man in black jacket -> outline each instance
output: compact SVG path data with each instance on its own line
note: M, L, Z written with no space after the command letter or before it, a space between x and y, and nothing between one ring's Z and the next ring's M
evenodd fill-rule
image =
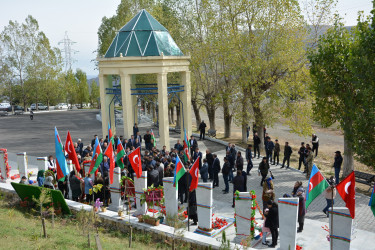
M276 203L271 200L270 199L267 203L267 205L269 209L268 213L265 215L267 219L266 218L265 226L269 228L271 232L272 238L272 244L268 246L271 248L275 248L277 244L278 234L279 220L278 211L278 207Z
M227 194L229 191L229 181L228 177L229 177L230 166L228 161L226 157L224 157L224 164L222 170L223 177L225 185L225 189L223 190L222 190L224 194Z
M339 180L339 175L341 168L341 167L343 160L343 156L342 158L341 153L340 151L336 151L335 153L334 164L333 166L335 171L335 176L336 184L339 184L340 178Z
M180 142L180 140L177 140L177 142L174 146L174 147L178 152L179 155L183 149L183 146ZM151 136L150 138L150 143L151 141Z
M145 135L144 136L145 146L147 150L152 150L151 137L151 133L150 135L149 130L147 130Z
M214 158L213 164L214 176L213 187L219 187L219 180L218 175L221 169L220 162L220 160L218 159L216 154L213 154L213 158Z
M202 136L204 141L205 137L205 130L207 126L204 122L203 119L199 126L200 134L200 140L202 140Z
M246 152L247 167L246 171L247 175L251 175L250 172L253 167L252 158L252 145L248 145L248 149L247 147Z
M256 153L258 152L258 160L260 156L260 149L259 144L260 146L261 141L257 133L255 133L253 138L254 144L254 157L256 157Z
M265 177L266 179L270 166L269 168L269 163L267 162L267 158L265 157L263 157L263 159L261 163L259 164L258 171L258 175L261 175L262 177L261 181L260 186L263 187L263 182L265 181Z
M313 134L312 137L312 152L315 152L315 158L318 154L319 142L319 139L317 135L315 134Z
M283 163L281 168L284 168L285 161L286 163L287 161L287 166L286 168L289 168L290 161L290 157L292 153L292 148L290 147L288 142L285 142L284 152L284 156Z
M243 175L242 177L242 170L237 170L237 174L236 177L233 178L233 194L238 190L239 192L243 192L244 190L245 180ZM234 209L235 205L235 199L233 195L233 204L232 206Z
M241 157L241 152L237 152L236 166L237 170L241 170L241 171L243 170L243 166L244 162L242 155Z
M213 181L214 177L214 173L213 164L214 159L212 153L207 148L206 153L206 158L208 166L208 168L209 180Z
M266 153L267 161L270 162L272 161L272 154L274 147L274 143L272 142L270 137L267 137L267 142L265 146L266 148Z
M189 140L190 148L190 156L193 157L193 155L195 151L195 150L198 146L197 140L193 137L195 136L191 136L191 139Z
M302 162L304 166L305 164L305 156L306 158L305 152L306 148L305 147L304 142L301 142L301 146L298 152L299 156L299 161L298 170L302 169L301 168L301 167Z

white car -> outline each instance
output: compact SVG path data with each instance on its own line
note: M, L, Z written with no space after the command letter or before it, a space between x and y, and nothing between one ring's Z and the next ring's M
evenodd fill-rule
M69 105L65 103L60 103L54 107L56 108L54 109L68 109L69 107Z
M0 109L6 109L10 107L11 107L10 103L6 102L2 102L1 104L0 102Z
M47 110L48 108L49 107L41 103L38 103L38 110ZM34 103L32 104L31 104L30 108L27 109L29 110L36 110L36 104Z

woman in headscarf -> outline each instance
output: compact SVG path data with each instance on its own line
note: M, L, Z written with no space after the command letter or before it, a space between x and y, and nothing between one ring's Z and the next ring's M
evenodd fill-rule
M296 182L293 189L292 194L293 197L297 197L298 192L302 192L303 193L305 192L303 187L302 186L302 182L300 181L296 181Z
M267 206L267 202L270 201L274 201L275 196L274 191L274 185L272 181L272 177L266 177L265 181L263 183L263 191L262 195L263 205L263 211Z
M37 178L38 186L41 187L44 185L45 178L44 176L45 170L39 170L37 176Z

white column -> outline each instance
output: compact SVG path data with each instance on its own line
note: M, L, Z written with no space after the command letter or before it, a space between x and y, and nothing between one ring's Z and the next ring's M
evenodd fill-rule
M158 89L158 110L159 124L160 146L161 147L165 145L168 151L170 149L169 132L168 108L168 100L167 79L167 73L160 73L157 75Z
M296 249L297 228L297 224L299 203L299 198L278 198L279 214L279 221L279 225L280 245L280 249Z
M213 194L213 190L212 183L198 183L198 186L196 190L197 207L198 217L199 227L202 228L207 229L211 229L212 227L212 222L211 224L212 216L212 212Z
M4 182L7 180L6 167L4 160L4 152L2 151L0 151L0 167L2 179L3 183Z
M181 95L181 100L183 104L183 111L182 109L180 110L181 122L181 140L184 140L184 134L183 130L185 127L188 136L192 136L192 128L191 99L191 90L190 75L190 71L186 71L181 73L182 80L182 84L184 87L184 92L181 92L180 97Z
M239 195L238 199L235 200L235 205L236 221L237 231L235 240L236 242L240 242L243 238L247 238L250 234L251 218L251 212L252 212L251 208L252 204L251 195L249 192L240 192Z
M121 189L120 182L121 174L121 170L118 166L114 169L114 173L113 182L110 186L111 198L111 203L108 208L109 210L116 211L116 212L120 209L122 208L121 203Z
M332 246L332 250L349 250L350 246L352 226L352 219L349 210L345 207L334 207L333 212L329 207L329 215L333 217L329 219L331 232L330 233L330 238ZM333 220L333 225L332 223Z
M166 177L164 178L163 179L163 183L165 200L165 204L166 214L169 215L173 216L178 214L178 194L176 189L177 188L173 186L173 181L174 177Z
M44 170L44 171L48 170L48 157L37 157L38 168L38 172L40 170Z
M106 88L108 88L112 87L112 76L108 75L99 74L100 95L101 107L102 130L103 137L104 139L107 134L108 136L108 124L110 120L111 122L111 129L114 135L116 131L115 124L114 105L113 101L110 107L110 103L113 97L112 95L107 95L106 92Z
M17 153L17 163L20 176L21 179L23 176L27 177L27 157L26 152L21 152L23 153Z
M70 177L69 179L70 175L70 172L73 171L73 165L74 165L70 159L69 161L68 159L67 164L69 171L69 175L67 176L66 177L67 184L68 186L68 191L69 189L68 195L69 199L72 199L72 191L70 187Z
M122 100L123 118L124 134L124 138L129 139L133 133L133 128L134 122L133 118L131 92L131 75L130 75L125 72L121 72L121 86Z
M143 189L147 188L147 171L143 171L142 174L141 178L136 178L135 176L134 181L135 190L136 202L137 210L135 214L136 215L146 214L147 210L147 203L145 203L142 205L141 206L140 198L144 191Z

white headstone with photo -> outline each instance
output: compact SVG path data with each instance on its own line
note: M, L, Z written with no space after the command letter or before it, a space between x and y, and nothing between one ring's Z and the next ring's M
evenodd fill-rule
M299 198L278 198L279 216L279 225L280 247L282 249L296 249L297 227L298 212Z
M352 229L352 219L348 208L344 207L333 207L333 213L330 207L329 210L329 215L333 217L329 219L331 232L330 233L330 238L332 246L332 250L349 250L350 248L351 237Z
M111 198L111 203L108 208L109 210L118 212L117 211L121 209L122 209L121 198L121 186L120 182L121 176L121 169L118 167L117 166L114 170L113 182L110 186Z
M135 215L137 215L146 214L147 210L147 203L144 203L142 206L141 203L140 198L144 191L143 189L147 188L147 171L143 171L142 174L142 176L140 178L134 177L135 194L136 198L136 202L137 210L135 213Z
M27 177L27 157L26 152L20 152L22 153L17 153L17 163L20 176L21 179L23 176Z

